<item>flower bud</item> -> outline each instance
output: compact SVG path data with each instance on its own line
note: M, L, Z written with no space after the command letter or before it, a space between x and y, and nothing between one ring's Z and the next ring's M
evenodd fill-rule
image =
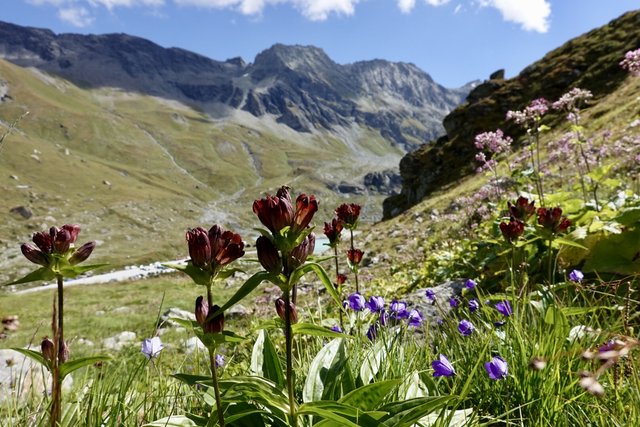
M271 232L276 233L288 226L292 225L294 214L292 203L288 187L284 186L280 188L275 196L268 195L266 198L254 201L253 206L253 212L257 215L259 219Z
M208 303L203 296L199 296L196 300L195 305L195 313L196 321L202 326L204 326L206 320L209 312Z
M347 276L344 274L340 273L338 274L337 275L337 282L338 286L339 286L345 283L347 279Z
M51 254L53 246L53 241L49 233L43 232L37 232L32 236L32 240L41 251L45 254Z
M291 251L290 255L291 257L289 265L290 270L293 270L303 264L306 260L309 255L313 254L315 247L315 235L312 231L300 244Z
M210 264L211 260L211 246L207 231L199 227L189 230L186 234L186 239L188 243L190 257L193 264L195 266L203 268Z
M211 240L212 250L212 255L216 267L222 267L243 256L244 254L244 243L240 235L236 234L231 231L224 231L216 241Z
M514 203L508 202L508 208L510 216L521 221L526 222L535 212L535 200L530 202L526 197L520 196Z
M209 319L205 322L204 327L205 332L210 333L221 333L224 329L224 313L220 313L220 314L214 317ZM208 314L216 312L220 308L217 304L209 307Z
M70 353L69 348L66 342L64 341L63 340L62 345L59 349L59 354L58 352L59 357L59 361L60 363L64 363L69 359L69 355Z
M47 337L46 337L42 340L41 345L41 351L43 356L46 360L51 362L53 360L54 354L54 343Z
M508 223L502 222L498 225L503 236L507 242L512 243L524 234L525 227L523 222L519 220L512 217Z
M86 243L76 250L73 254L69 259L70 265L75 265L80 263L86 260L90 256L94 249L96 245L96 241L92 241Z
M283 298L278 298L275 303L276 311L281 320L286 322L285 302ZM293 302L289 302L290 310L290 316L291 324L294 324L298 322L297 310Z
M46 267L49 265L49 261L48 256L41 251L28 244L25 243L21 245L21 250L23 254L28 260L32 262Z
M261 265L265 270L276 274L281 272L282 268L282 263L278 251L270 239L265 236L260 236L256 242L257 255Z
M360 212L361 206L357 204L341 204L335 211L338 218L340 220L344 223L345 227L351 229L355 229L357 225Z
M337 218L333 218L331 223L324 222L324 233L329 241L329 246L333 248L336 246L340 239L341 233L343 229L343 225L342 221Z
M69 231L65 229L61 229L56 231L53 243L54 251L60 254L65 254L69 250L71 243L71 235Z
M358 249L349 249L347 253L348 260L351 265L359 265L362 260L364 253L362 250Z

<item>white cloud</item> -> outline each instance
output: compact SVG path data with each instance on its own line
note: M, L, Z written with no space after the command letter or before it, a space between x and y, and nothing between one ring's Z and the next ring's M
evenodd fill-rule
M339 15L345 15L349 16L354 14L355 10L355 4L357 4L359 0L293 0L294 5L301 10L302 14L309 19L315 21L321 21L326 20L331 13L335 13Z
M549 16L551 12L551 4L546 0L480 0L479 4L483 7L492 7L499 10L504 20L520 24L523 29L529 31L536 31L542 33L548 32L549 27Z
M425 0L426 3L432 6L440 6L445 4L449 2L451 0Z
M88 0L88 3L94 6L100 5L105 7L110 10L111 10L117 7L123 7L146 6L151 6L155 7L164 5L164 0Z
M339 15L352 15L355 11L355 6L360 0L172 0L177 4L183 6L193 6L217 9L234 9L245 15L256 15L261 13L266 6L275 4L288 3L297 8L306 17L311 20L318 21L326 20L331 13L335 13ZM103 1L115 1L113 0L100 0ZM118 1L126 1L124 0L115 0Z
M92 23L94 19L86 8L82 7L68 7L59 9L58 14L59 19L72 25L80 28L88 26Z
M410 13L415 6L415 0L398 0L398 6L402 13Z
M454 14L458 14L462 9L462 5L461 4L457 4L459 5L456 5L454 12Z

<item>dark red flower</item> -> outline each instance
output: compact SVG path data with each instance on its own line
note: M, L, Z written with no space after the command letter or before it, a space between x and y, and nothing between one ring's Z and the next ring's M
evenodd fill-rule
M243 256L244 254L244 243L240 235L232 232L233 231L225 231L220 227L216 225L210 230L209 234L212 250L212 255L215 268L222 267ZM215 234L221 231L221 234Z
M502 222L498 225L503 236L507 242L512 243L524 234L525 226L523 222L518 219L512 217L508 223Z
M56 227L51 227L48 232L37 232L33 234L32 239L38 249L26 243L21 245L21 251L28 260L34 263L47 267L51 265L52 259L52 255L62 255L66 258L68 257L69 264L74 265L86 260L91 254L96 245L95 242L89 242L74 251L72 246L77 239L80 230L80 226L76 224L65 224L59 229Z
M52 253L53 247L53 240L50 234L46 232L37 232L33 234L32 240L36 245L43 253L48 254Z
M289 269L290 272L304 263L309 255L312 255L315 248L315 241L316 237L313 232L308 235L305 238L299 245L292 250L290 254Z
M337 276L337 283L339 286L345 283L347 279L347 277L345 274L339 273Z
M224 313L220 313L219 315L210 318L210 315L216 312L220 308L218 305L209 306L209 308L207 315L206 320L203 326L204 331L208 333L221 333L224 329Z
M510 216L521 221L526 222L535 212L535 200L530 202L526 197L520 196L514 203L508 202L508 207Z
M76 242L79 233L81 229L80 225L76 224L66 224L62 226L62 229L65 230L69 233L70 237L70 243L72 244Z
M64 254L70 249L71 241L71 233L67 230L63 228L58 230L56 227L52 227L50 231L53 241L53 247L55 252L59 254Z
M253 206L253 211L258 217L261 222L273 233L277 233L285 227L291 226L294 216L294 212L288 187L282 186L275 197L268 194L266 198L254 201Z
M336 246L340 239L343 228L343 224L341 220L337 218L333 218L331 223L324 222L324 233L329 241L329 246L333 248Z
M537 212L538 216L538 224L542 226L546 231L552 234L565 233L571 224L570 220L567 218L562 216L562 208L556 207L551 209L545 208L539 208Z
M258 259L264 269L272 273L280 273L282 269L282 262L277 249L271 240L265 236L260 236L256 241L256 247Z
M296 208L294 216L292 229L296 234L303 230L308 226L318 209L318 202L314 195L308 196L303 193L298 196L296 200Z
M351 265L359 265L362 260L364 253L362 250L358 249L349 249L347 253L348 260Z
M361 206L357 204L341 204L335 211L336 214L339 220L341 220L347 228L356 228L361 208Z
M286 321L286 314L285 309L286 305L283 298L278 298L275 303L276 311L281 320ZM294 303L290 301L290 316L291 324L297 323L298 319L297 310Z
M50 262L48 255L30 245L24 242L21 246L21 250L24 256L30 261L34 263L47 267Z
M69 264L74 265L78 264L86 260L91 254L95 248L96 244L94 240L86 243L76 250L69 259Z
M188 245L190 257L193 265L202 268L210 265L212 258L212 253L210 240L207 231L200 227L197 227L186 232L186 238Z
M208 303L203 296L199 296L196 300L195 305L195 317L197 322L202 326L205 324L209 311Z
M47 337L46 337L42 340L41 345L41 352L44 358L48 361L52 361L54 356L54 343Z

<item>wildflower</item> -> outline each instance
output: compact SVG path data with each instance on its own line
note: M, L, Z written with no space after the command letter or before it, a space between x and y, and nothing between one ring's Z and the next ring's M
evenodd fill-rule
M203 228L199 227L186 231L186 239L188 244L191 263L195 266L212 274L216 274L219 269L244 255L244 244L239 234L224 230L223 228L216 224L207 232Z
M315 233L311 232L304 238L302 242L291 251L288 266L289 271L292 271L296 268L302 265L306 260L309 255L312 255L315 248L315 242L316 238Z
M284 298L278 298L275 303L276 311L281 320L286 322L286 313L285 308L286 306ZM291 324L297 323L298 317L297 310L294 303L290 302L289 304L290 308L290 316Z
M498 154L509 150L513 141L510 137L504 135L503 130L498 129L494 132L486 132L479 134L475 137L475 147L480 150L486 150L491 153Z
M539 371L544 370L547 364L547 362L544 358L538 357L534 357L530 362L529 366L532 370Z
M436 298L435 291L434 293L433 289L429 288L430 289L426 289L425 294L428 299L433 302L435 302Z
M256 241L256 247L258 259L263 268L267 271L276 274L281 272L282 268L282 262L277 249L271 240L271 239L265 236L260 236Z
M384 301L383 297L379 296L371 296L368 302L365 303L365 307L369 309L372 313L378 313L384 310Z
M504 300L500 302L499 302L494 306L496 310L497 310L506 317L509 317L512 313L512 309L508 300Z
M284 186L280 188L275 196L269 195L265 198L259 200L255 200L253 204L253 211L258 217L262 224L268 228L272 233L277 234L284 228L293 224L294 212L288 187Z
M375 322L374 324L371 324L366 334L368 339L371 341L373 341L377 338L378 330L378 326Z
M61 363L62 363L66 362L69 358L70 354L70 351L66 341L63 340L58 352L58 358Z
M629 51L625 53L625 58L620 62L620 66L624 69L628 70L632 75L640 77L640 48L635 50Z
M512 217L508 223L502 222L498 225L503 236L508 243L512 243L524 234L524 229L525 227L523 222L519 220Z
M350 308L355 311L362 311L365 307L366 302L364 298L361 294L356 292L356 293L351 294L348 298L348 303Z
M390 315L396 320L398 320L409 317L409 313L407 310L407 306L406 302L402 301L393 300L390 305Z
M335 211L335 213L340 221L344 224L344 228L345 227L352 230L356 228L357 226L361 208L361 206L357 204L346 204L346 203L339 206Z
M434 371L433 376L436 377L442 376L449 377L456 375L455 369L454 368L446 356L440 354L438 360L430 362Z
M142 354L144 354L147 359L150 359L158 356L164 347L161 341L160 337L156 337L150 338L145 339L142 344L141 349Z
M579 381L580 386L588 392L593 395L600 397L604 395L604 388L591 373L584 371L580 374L581 378Z
M339 286L345 283L347 278L348 277L344 274L341 273L337 274L337 283Z
M341 333L343 332L340 326L339 325L335 325L330 328L333 332Z
M576 283L581 283L584 278L584 274L579 270L572 270L569 274L569 280Z
M469 336L470 335L474 332L475 328L471 322L465 319L464 319L459 322L458 329L461 335L465 336Z
M96 243L92 241L84 244L80 248L76 249L73 247L80 231L80 226L76 224L65 224L59 229L56 227L51 227L48 232L38 232L33 234L32 240L36 247L26 243L21 244L21 250L23 254L29 261L47 268L58 267L55 261L53 260L63 258L71 265L75 265L86 260L90 255L95 247Z
M343 229L343 224L341 220L337 218L333 218L331 223L324 222L324 233L328 240L330 248L335 248L339 241L341 236L341 232Z
M74 265L78 264L86 260L91 254L95 248L97 242L91 241L84 244L73 253L69 259L69 264Z
M477 284L473 279L467 279L465 283L465 287L470 290L475 288Z
M490 362L486 362L484 366L491 380L498 380L506 378L508 374L508 365L506 361L502 357L498 356L494 356Z
M436 321L437 324L440 325L444 325L444 320L441 318L437 318Z
M215 364L216 368L220 368L224 366L225 364L225 360L224 356L220 354L216 354L215 359Z
M219 333L223 331L224 327L224 313L221 313L214 317L209 317L221 308L217 305L209 306L208 302L204 300L203 296L199 296L196 300L195 305L195 314L196 320L200 326L202 326L204 331L208 333Z
M196 300L195 305L195 317L198 324L203 325L206 321L209 312L209 308L208 303L203 296L199 296Z
M509 200L508 207L509 213L511 217L521 221L526 222L535 212L535 202L533 199L530 203L527 198L521 196L512 204Z
M349 249L347 252L347 257L350 264L355 266L359 265L362 260L364 253L362 250L358 249Z
M504 326L506 323L506 321L496 321L495 323L494 321L494 326L498 328Z
M292 230L297 234L308 227L311 220L318 209L318 202L314 195L308 196L303 193L296 198L296 208L294 214L292 226Z
M421 315L419 311L415 309L413 309L409 312L408 317L408 322L409 326L416 327L422 326L421 325L423 320Z
M469 310L473 313L479 309L479 302L475 299L471 299L468 303Z
M566 232L568 228L571 224L570 220L565 217L562 217L562 208L556 207L551 209L545 208L539 208L537 212L538 216L538 224L542 226L544 230L553 235L560 233Z
M575 112L580 106L583 102L593 97L593 94L588 90L581 89L576 87L572 89L568 92L562 95L557 101L552 104L553 109L558 110L573 111Z
M47 337L46 337L42 340L41 345L41 352L44 358L48 361L52 361L54 356L54 343Z
M536 128L538 123L543 115L548 111L549 106L549 102L543 98L532 100L531 104L521 111L508 111L506 117L507 120L512 120L517 124L523 125L526 129L532 129Z
M449 304L451 308L456 308L458 307L460 303L458 299L455 297L450 297L449 300Z

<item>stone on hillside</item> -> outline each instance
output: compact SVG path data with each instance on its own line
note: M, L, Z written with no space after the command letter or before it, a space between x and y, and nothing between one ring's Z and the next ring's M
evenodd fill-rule
M115 308L111 311L114 313L122 313L124 314L132 312L132 308L126 306L122 306L120 307Z
M103 346L105 349L119 351L123 348L135 344L136 339L136 335L134 332L126 331L121 332L121 333L103 340Z
M425 296L426 288L416 290L406 296L406 300L415 308L419 310L425 320L429 319L432 322L445 315L450 311L449 298L459 296L465 286L466 279L451 280L430 288L435 294L437 304L434 304Z
M201 351L206 351L206 348L202 342L196 337L193 337L184 342L185 350L185 354L190 354L194 353L196 350Z
M50 389L50 374L36 362L20 353L16 351L8 349L0 349L0 403L6 401L19 403L31 397L41 397L45 389ZM72 375L68 375L63 382L63 391L69 391L73 383Z
M9 315L11 316L6 316L2 319L2 323L4 331L8 331L12 332L17 330L19 328L20 324L19 319L17 315Z
M235 305L225 312L225 317L230 318L242 318L247 317L253 314L253 310L249 309L241 304L237 304Z
M165 311L160 317L158 324L159 328L171 327L180 326L175 322L171 321L172 318L175 318L185 320L195 321L195 317L194 313L189 311L174 307L172 307Z
M10 213L18 215L25 219L30 219L33 215L32 211L26 207L24 206L18 206L10 209Z

